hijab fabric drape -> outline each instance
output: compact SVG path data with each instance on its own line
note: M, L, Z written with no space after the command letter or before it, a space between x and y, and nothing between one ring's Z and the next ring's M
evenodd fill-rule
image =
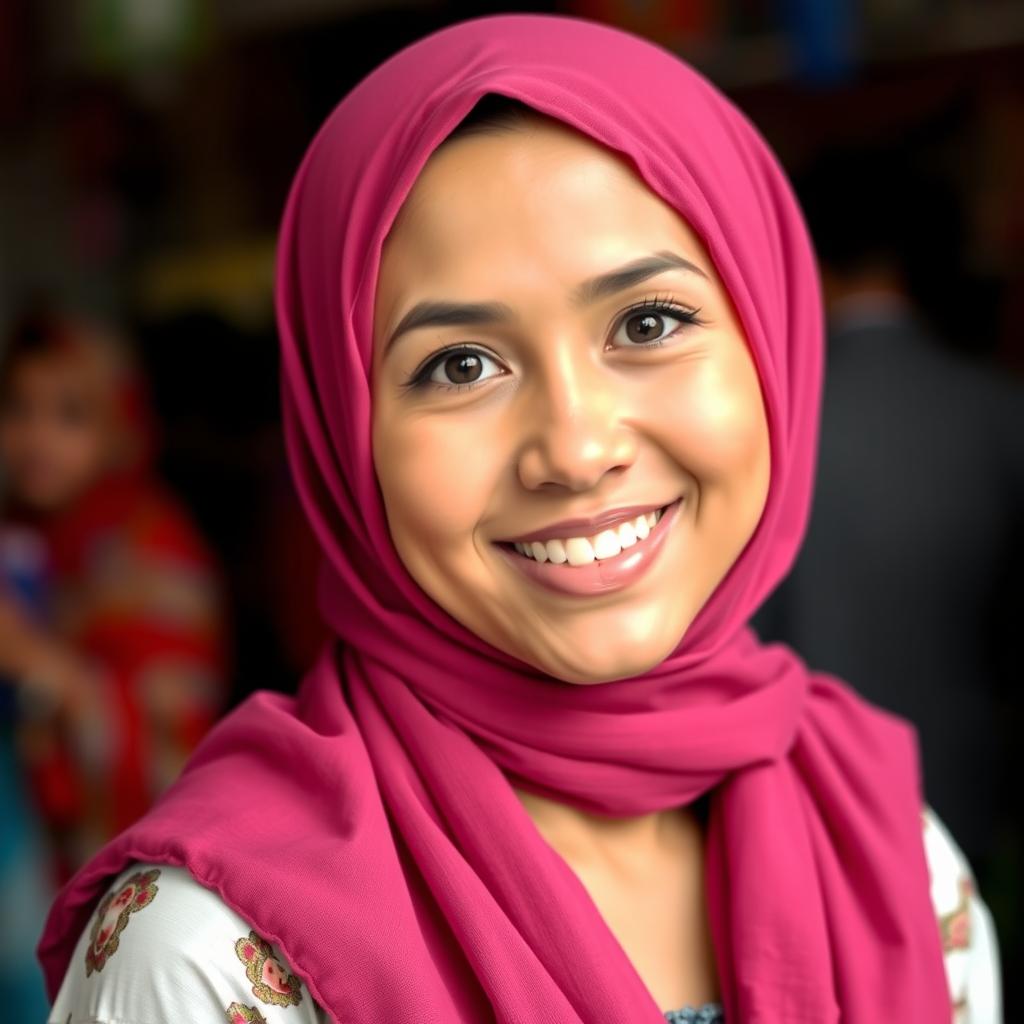
M516 1022L522 1024L656 1023L664 1017L575 874L541 837L508 782L595 812L626 816L687 804L709 793L706 889L727 1024L875 1024L878 1018L948 1024L950 1007L922 840L918 746L911 723L867 704L840 680L812 671L784 645L762 646L746 622L791 566L803 535L811 497L822 381L822 303L813 252L802 217L778 163L750 122L694 69L652 42L599 23L558 15L506 14L465 20L408 45L362 80L336 107L313 141L294 179L280 234L277 286L285 428L293 475L324 554L319 604L335 635L293 696L260 690L217 724L162 802L98 854L60 894L38 948L52 994L105 880L132 858L182 864L276 944L334 1020L349 1022ZM758 367L771 433L772 485L757 531L672 655L642 677L583 687L552 679L482 641L445 613L412 581L392 545L372 464L370 382L373 303L382 240L430 152L488 91L516 97L628 157L650 188L679 211L702 237L739 313Z

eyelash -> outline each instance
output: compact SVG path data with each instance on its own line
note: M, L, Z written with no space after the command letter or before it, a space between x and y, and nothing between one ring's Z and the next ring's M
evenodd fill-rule
M616 332L626 320L640 312L664 313L684 322L664 337L655 341L628 346L637 349L655 348L663 345L666 339L674 336L686 326L702 326L707 322L698 318L701 308L689 309L673 302L667 297L654 296L633 304L623 311L615 328ZM495 358L481 350L459 342L439 350L419 369L415 372L402 387L408 390L418 390L429 387L444 391L460 391L476 387L481 381L462 383L440 383L429 380L431 373L444 359L456 353L478 354L490 359Z

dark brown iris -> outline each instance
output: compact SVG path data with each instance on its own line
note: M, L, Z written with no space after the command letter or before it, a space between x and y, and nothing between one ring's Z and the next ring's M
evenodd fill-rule
M468 352L464 352L452 356L444 361L445 372L453 383L457 384L473 382L479 378L482 367L482 362L479 356Z
M660 315L652 313L647 313L631 317L626 321L627 333L631 340L643 343L651 340L652 337L657 337L664 329L663 320ZM642 325L635 329L631 325L638 323Z

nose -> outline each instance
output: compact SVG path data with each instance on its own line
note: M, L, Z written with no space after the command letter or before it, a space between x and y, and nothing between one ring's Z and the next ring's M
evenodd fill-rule
M573 359L565 358L555 361L527 387L531 389L530 398L524 406L525 440L520 449L518 473L523 486L531 490L566 488L575 491L585 491L596 487L606 473L625 470L636 459L637 437L629 422L628 402L620 379L606 367L590 364L578 355Z

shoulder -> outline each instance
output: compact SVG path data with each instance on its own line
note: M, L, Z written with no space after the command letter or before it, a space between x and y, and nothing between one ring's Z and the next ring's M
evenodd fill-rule
M941 936L947 975L954 1007L953 1024L1002 1024L1000 964L996 933L990 911L984 902L967 859L945 825L932 808L926 804L921 812L925 851L930 875L931 896Z
M274 945L265 940L215 892L200 885L184 867L135 862L114 878L83 930L50 1013L49 1024L177 1024L181 1021L227 1021L231 1024L263 1024L267 1021L282 1021L286 1024L326 1024L328 1017Z
M190 512L180 498L161 481L154 478L140 494L130 519L130 532L140 546L164 552L174 553L183 558L188 558L205 564L213 562L212 554Z
M159 559L174 564L190 565L195 570L219 571L219 564L190 510L180 498L157 475L147 472L139 475L111 479L97 487L97 502L102 501L104 512L102 523L94 532L90 555L92 560L105 564L119 560Z
M204 630L219 616L223 597L223 584L216 561L204 541L175 503L158 490L140 489L115 526L96 539L90 555L89 590L93 614L104 620L107 614L157 620L169 626Z

